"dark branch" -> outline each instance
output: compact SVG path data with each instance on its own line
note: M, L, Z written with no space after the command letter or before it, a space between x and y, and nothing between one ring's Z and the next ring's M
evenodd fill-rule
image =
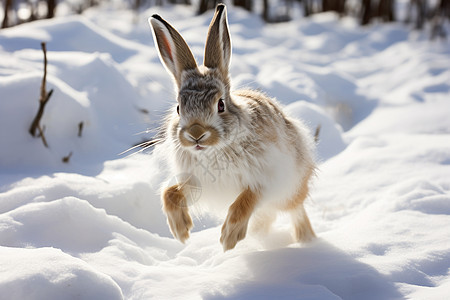
M40 92L39 106L38 111L29 129L29 133L35 138L38 130L39 131L39 135L42 139L45 146L48 147L43 131L40 128L40 122L44 112L45 106L49 100L53 92L53 89L48 92L46 90L47 65L47 57L46 46L45 42L42 42L41 45L44 55L44 74L41 85Z
M82 138L80 137L82 137L82 133L84 126L84 122L80 122L78 125L78 137Z
M321 129L321 125L319 124L316 128L314 136L314 140L316 144L318 143L319 139L319 137Z
M38 137L40 137L41 138L43 143L46 148L48 148L48 144L44 134L45 129L45 125L42 129L40 125L39 124L37 130L38 128L39 133Z
M65 163L69 163L71 157L73 153L74 152L70 152L68 155L62 158L62 162Z

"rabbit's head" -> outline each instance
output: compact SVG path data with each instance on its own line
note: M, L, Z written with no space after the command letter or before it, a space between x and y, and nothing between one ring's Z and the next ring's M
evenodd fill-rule
M173 75L177 90L177 125L172 132L182 146L194 152L226 143L235 131L240 118L240 108L232 101L230 96L229 67L231 56L231 42L227 23L226 8L224 4L219 4L209 27L204 54L204 65L198 66L191 51L183 38L173 27L158 15L153 15L150 19L150 23L153 29L155 43L159 51L160 58L168 71Z

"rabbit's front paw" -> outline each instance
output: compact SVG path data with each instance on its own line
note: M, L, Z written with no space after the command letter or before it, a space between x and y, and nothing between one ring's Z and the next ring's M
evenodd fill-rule
M180 241L184 243L189 237L189 230L193 227L193 223L188 211L186 199L183 193L183 185L174 185L165 189L162 196L163 198L163 209L167 216L167 220L171 231L174 237Z
M222 227L222 232L220 240L222 244L224 251L232 249L236 246L237 242L245 238L247 230L249 219L256 205L257 201L257 194L253 192L249 189L242 192L231 206L230 206L227 217Z
M248 220L237 220L228 216L222 227L222 232L220 240L222 244L224 251L232 249L236 246L237 242L245 238L247 230Z
M190 233L189 233L193 226L192 220L186 208L179 207L179 209L168 212L167 217L168 223L171 231L174 237L183 243L189 238Z

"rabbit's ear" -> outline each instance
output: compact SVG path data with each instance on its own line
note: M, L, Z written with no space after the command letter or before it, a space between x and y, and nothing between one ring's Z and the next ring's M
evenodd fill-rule
M193 55L186 42L176 30L167 22L158 15L154 14L149 20L154 33L154 37L155 43L158 47L161 60L168 70L172 73L179 88L181 85L181 77L183 70L197 69L197 64Z
M217 68L221 71L225 78L228 78L228 71L231 58L231 41L227 21L226 5L221 4L217 5L215 14L210 24L206 42L204 61L204 65L209 68Z

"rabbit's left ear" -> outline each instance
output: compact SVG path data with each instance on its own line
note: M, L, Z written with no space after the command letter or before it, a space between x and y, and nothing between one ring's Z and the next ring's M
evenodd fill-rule
M181 85L182 75L183 71L197 68L197 64L193 55L187 44L180 34L167 22L158 15L153 15L149 20L154 32L155 43L158 48L161 60L167 68L173 75L179 89Z
M228 27L227 18L226 6L222 4L217 5L215 14L210 24L206 42L204 60L204 65L209 68L216 68L220 70L224 78L228 78L228 72L231 59L231 41Z

